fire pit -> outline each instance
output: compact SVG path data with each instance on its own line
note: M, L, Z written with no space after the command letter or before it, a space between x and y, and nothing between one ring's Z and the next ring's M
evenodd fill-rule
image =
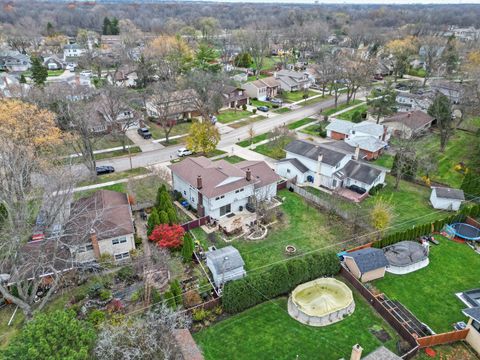
M291 255L295 254L297 250L295 249L297 248L292 245L287 245L285 248L285 252L287 255Z

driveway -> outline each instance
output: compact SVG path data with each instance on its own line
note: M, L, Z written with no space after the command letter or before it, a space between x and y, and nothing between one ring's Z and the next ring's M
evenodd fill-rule
M126 133L127 137L136 145L139 146L142 152L146 152L155 150L159 150L164 148L164 146L159 143L154 143L152 139L145 139L138 134L136 129L129 129Z

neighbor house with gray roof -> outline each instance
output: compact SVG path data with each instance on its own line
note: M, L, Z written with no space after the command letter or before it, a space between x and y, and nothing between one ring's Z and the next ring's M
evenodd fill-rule
M285 91L299 91L304 90L309 88L311 84L311 81L308 73L304 72L288 70L283 69L274 73L274 76L280 84L281 89Z
M343 255L345 265L353 275L363 282L372 281L384 277L386 268L388 261L382 249L370 248L366 248L347 253Z
M432 193L431 191L430 201L432 205L435 209L438 209L454 211L458 211L463 201L465 201L465 198L463 190L444 187L432 187Z
M323 187L332 190L351 187L353 185L369 191L374 186L385 183L385 175L388 170L360 160L361 151L359 147L355 147L336 146L336 142L326 143L316 143L304 140L294 140L285 147L286 155L285 159L278 161L276 165L276 171L278 175L301 184L309 184L318 187Z
M220 249L211 250L206 253L206 264L212 274L214 282L217 288L221 287L224 284L229 281L240 279L247 275L244 269L245 264L238 250L232 246L227 246Z
M272 75L271 77L264 78L249 82L242 85L242 87L246 92L249 98L257 99L263 101L269 98L274 98L277 94L280 88L280 82L275 79Z
M431 128L434 118L422 111L418 110L413 111L405 112L400 112L396 113L391 116L384 118L385 119L381 122L386 125L392 134L397 137L407 139L421 134L427 131Z
M281 178L263 161L245 161L235 164L231 164L225 160L213 161L205 157L191 157L169 166L171 168L173 189L181 194L196 211L200 217L208 216L212 219L217 220L230 214L244 211L248 205L260 200L270 201L276 195L277 187L277 181Z

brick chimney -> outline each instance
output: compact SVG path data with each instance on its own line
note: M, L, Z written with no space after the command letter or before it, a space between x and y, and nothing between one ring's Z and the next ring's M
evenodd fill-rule
M90 231L90 238L94 253L94 257L98 260L100 257L100 252L96 231L92 228Z
M357 344L353 346L352 349L350 360L361 360L361 357L363 349L359 344Z
M201 175L198 175L197 178L197 189L200 189L198 190L202 189L203 186L202 179Z
M247 181L251 181L251 170L248 168L247 167L246 174L246 179Z
M358 160L360 156L360 145L357 145L355 148L355 155L354 153L353 158L354 160Z

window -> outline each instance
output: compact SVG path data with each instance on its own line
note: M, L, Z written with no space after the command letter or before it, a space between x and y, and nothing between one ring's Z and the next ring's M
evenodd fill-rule
M120 237L122 238L117 238L112 240L112 245L118 245L116 244L126 243L127 241L126 237Z
M93 250L93 245L91 244L87 244L87 245L79 247L78 252L80 253Z
M290 173L291 172L290 169L287 169L287 173Z
M235 193L243 192L244 190L244 188L240 189L235 190Z
M184 189L183 194L186 195L186 191Z
M125 253L116 254L114 255L115 259L116 260L120 260L125 259L130 257L129 254L129 252L123 252Z

